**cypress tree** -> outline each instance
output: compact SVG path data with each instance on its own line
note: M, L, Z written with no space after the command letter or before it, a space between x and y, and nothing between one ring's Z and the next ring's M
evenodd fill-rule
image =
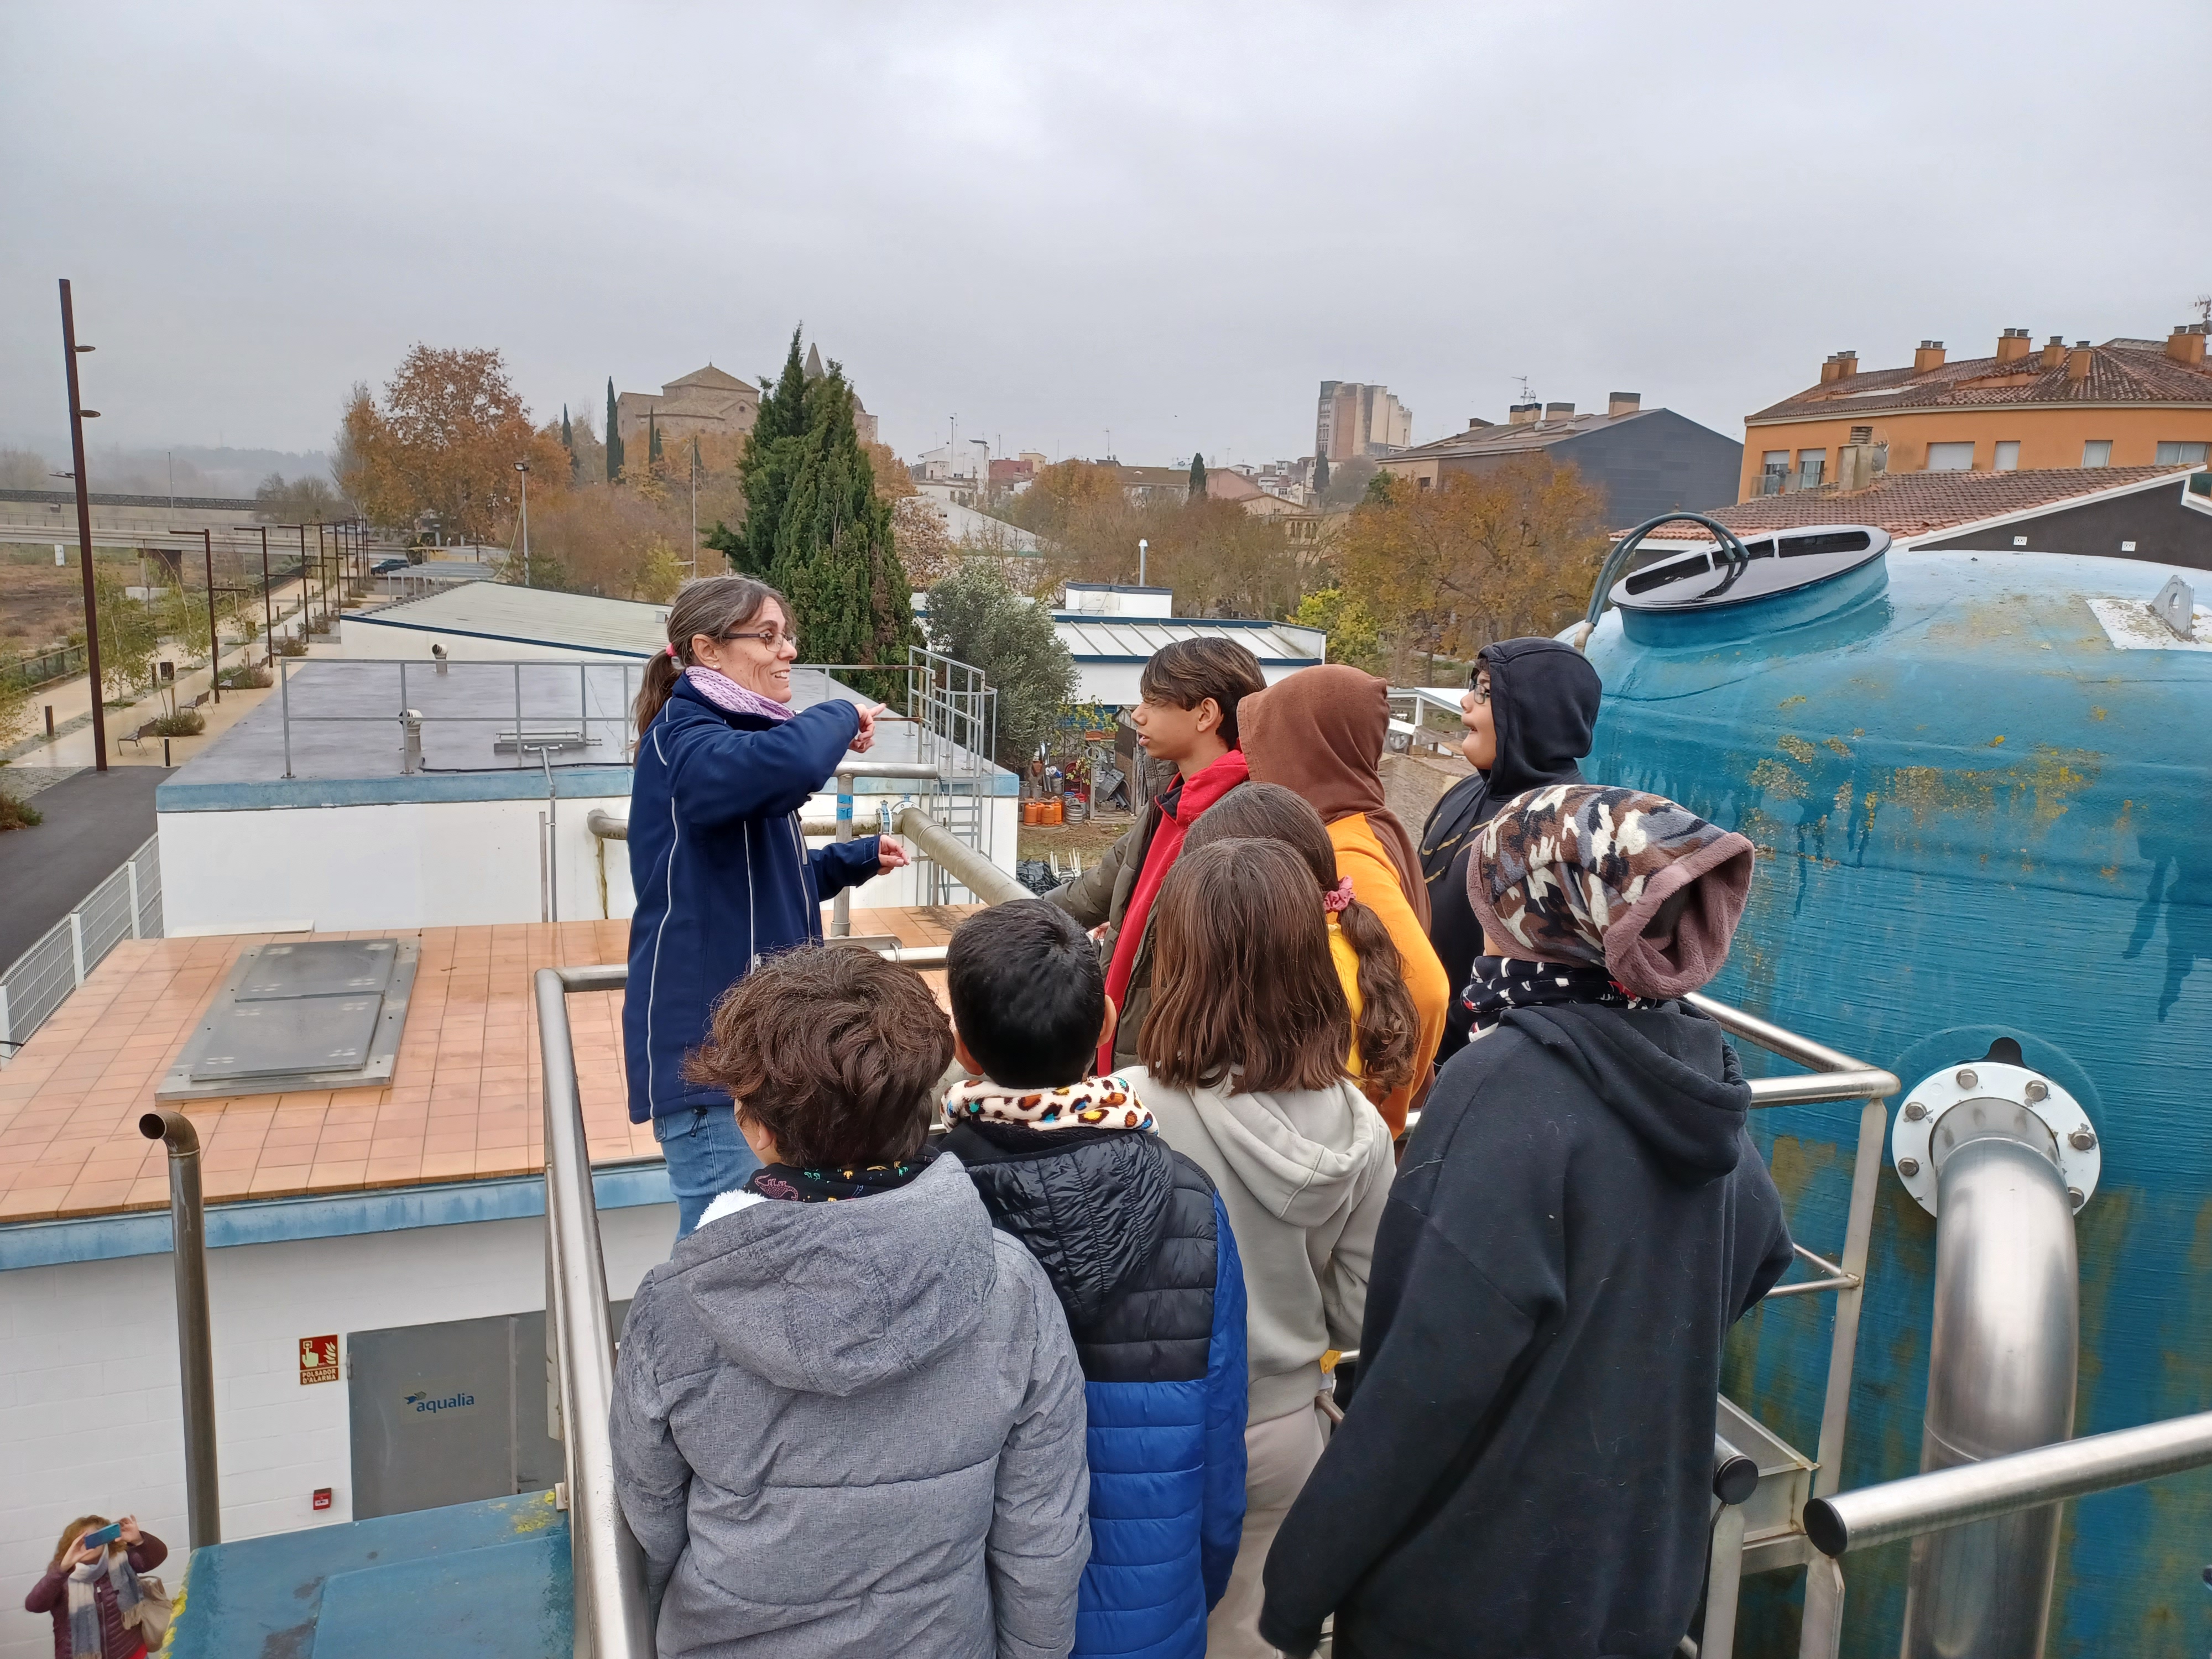
M618 428L618 416L615 391L611 376L607 381L605 428L606 477L611 483L619 481L623 465L623 447Z
M562 420L561 440L562 446L568 454L572 481L576 478L578 462L574 451L573 431L568 408L564 403Z
M1190 465L1188 494L1190 499L1201 499L1206 495L1207 474L1201 453L1194 453Z
M653 412L648 411L648 465L657 464L662 459L662 445L657 428L657 421Z
M759 404L755 422L738 464L747 508L744 525L734 531L718 526L719 538L710 538L708 544L724 552L734 571L766 580L775 561L776 534L808 424L806 402L808 386L799 348L800 332L795 329L781 376L761 376L762 386L769 387Z
M872 465L857 437L850 386L835 362L817 380L806 380L795 333L784 377L776 388L775 428L763 447L761 434L769 428L769 400L764 400L749 451L747 539L769 544L769 580L789 596L806 657L817 662L902 664L908 645L918 641L908 580L894 545L890 506L876 495ZM903 685L904 675L855 676L855 684L878 696L893 695ZM794 414L804 418L802 429L792 433L786 426Z
M1316 455L1313 477L1312 489L1317 495L1328 489L1329 479L1329 469L1327 457L1325 453Z

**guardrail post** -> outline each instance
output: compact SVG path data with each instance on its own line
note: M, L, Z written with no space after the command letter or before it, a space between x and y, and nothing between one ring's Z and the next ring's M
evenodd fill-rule
M86 979L82 914L80 909L71 909L67 917L70 939L74 981L76 987L81 988Z
M281 722L283 732L284 766L283 777L288 779L293 778L289 702L289 658L279 654L276 659L277 664L280 691Z
M136 854L125 866L127 878L128 896L131 912L131 937L135 939L142 938L139 908L140 905L139 882Z
M854 777L849 772L840 772L836 777L836 841L842 844L853 839L854 796ZM832 937L848 938L851 933L849 888L840 891L833 900Z
M167 1147L176 1309L185 1447L188 1543L195 1550L221 1541L221 1509L219 1498L211 1337L209 1311L199 1142L191 1121L178 1111L163 1109L143 1114L137 1127L147 1139L162 1140Z

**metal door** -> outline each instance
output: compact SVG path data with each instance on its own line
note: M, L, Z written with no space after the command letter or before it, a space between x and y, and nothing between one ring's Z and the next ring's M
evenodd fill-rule
M352 1333L348 1335L353 1515L364 1518L550 1489L562 1476L563 1449L547 1435L545 1315L536 1310L515 1315ZM613 1304L614 1326L619 1330L628 1304Z

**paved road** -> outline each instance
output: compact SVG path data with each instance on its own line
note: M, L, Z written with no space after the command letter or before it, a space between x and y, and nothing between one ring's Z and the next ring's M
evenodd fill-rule
M155 788L170 773L161 767L115 767L104 775L88 769L39 793L34 804L44 817L40 826L0 834L0 969L10 963L124 862L155 830Z

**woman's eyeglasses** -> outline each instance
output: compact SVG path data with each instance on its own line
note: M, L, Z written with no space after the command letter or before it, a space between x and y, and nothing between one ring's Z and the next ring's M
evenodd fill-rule
M718 636L721 641L729 642L742 640L756 643L768 649L775 650L780 641L797 647L798 637L794 632L771 628L757 630L728 632Z

